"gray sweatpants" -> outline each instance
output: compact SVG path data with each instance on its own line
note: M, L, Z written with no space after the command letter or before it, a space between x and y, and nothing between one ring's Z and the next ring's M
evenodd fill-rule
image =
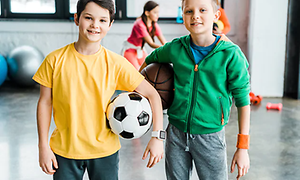
M200 180L228 180L227 165L227 158L225 136L225 131L224 129L218 132L209 134L204 134L194 135L182 132L173 125L169 124L167 130L166 149L165 147L166 155L166 172L167 180L189 180L190 178L193 166L193 160L195 165L198 176Z

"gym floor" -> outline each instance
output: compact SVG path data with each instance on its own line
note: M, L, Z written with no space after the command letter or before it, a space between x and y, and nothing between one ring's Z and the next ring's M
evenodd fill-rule
M249 173L241 180L299 180L300 174L299 168L300 164L300 101L283 98L264 98L260 106L251 106L251 141L249 153L250 154L251 166ZM52 177L43 173L39 167L38 159L36 116L36 106L39 95L39 91L38 87L29 89L21 89L13 87L8 84L3 84L0 89L0 180L41 180L52 179ZM129 141L121 140L122 146L120 153L120 169L119 174L120 180L162 180L166 179L164 173L164 159L154 167L150 169L146 168L146 162L141 159L145 147L150 137L149 133L139 139ZM238 131L237 122L237 112L235 107L232 108L230 121L226 127L226 135L228 158L228 165L230 165L233 154L235 150L236 136ZM267 102L278 103L282 102L283 106L282 111L267 111L265 107ZM229 174L229 179L234 180L237 172L233 174ZM194 170L191 180L198 179ZM164 117L164 125L166 128L167 122L167 114ZM50 130L53 131L55 126L52 122ZM89 179L85 174L84 179Z

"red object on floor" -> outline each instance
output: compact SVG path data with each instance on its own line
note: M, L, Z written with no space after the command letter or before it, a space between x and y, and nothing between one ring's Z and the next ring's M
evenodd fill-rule
M259 95L255 96L256 95L252 92L249 93L250 98L250 102L252 105L256 105L260 104L261 100L262 100L262 96Z
M269 103L268 102L266 106L267 110L271 110L270 109L281 111L283 106L282 107L282 103L275 104Z

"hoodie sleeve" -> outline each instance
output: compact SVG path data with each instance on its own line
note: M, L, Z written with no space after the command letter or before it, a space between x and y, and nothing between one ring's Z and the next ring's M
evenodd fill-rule
M232 94L235 100L235 103L236 107L242 107L250 104L250 100L249 96L250 90L250 84L249 79L250 77L248 71L248 65L249 67L247 60L245 56L240 49L240 48L237 47L234 53L232 58L227 67L228 85L229 91L233 93Z
M169 63L171 62L169 57L170 57L169 55L171 47L171 42L167 43L165 45L158 48L153 51L152 52L151 54L146 57L145 61L147 65L151 63L157 62L158 63Z

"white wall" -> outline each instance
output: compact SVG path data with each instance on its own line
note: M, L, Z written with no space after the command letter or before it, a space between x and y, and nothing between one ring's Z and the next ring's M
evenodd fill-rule
M256 94L264 96L277 97L283 97L284 74L286 45L286 38L288 6L288 0L251 0L250 16L248 45L251 76L251 90Z
M78 29L74 22L69 22L37 21L38 22L30 21L0 21L0 54L7 56L12 49L18 46L24 45L28 45L33 46L37 48L45 55L56 49L64 46L68 44L77 40L78 36ZM126 23L114 23L112 27L105 38L102 40L101 44L107 48L115 52L119 53L121 50L123 41L129 36L133 24L132 22ZM171 40L174 38L179 37L188 33L182 24L159 24L167 40ZM145 48L149 51L148 52L152 51L152 49L148 47Z

